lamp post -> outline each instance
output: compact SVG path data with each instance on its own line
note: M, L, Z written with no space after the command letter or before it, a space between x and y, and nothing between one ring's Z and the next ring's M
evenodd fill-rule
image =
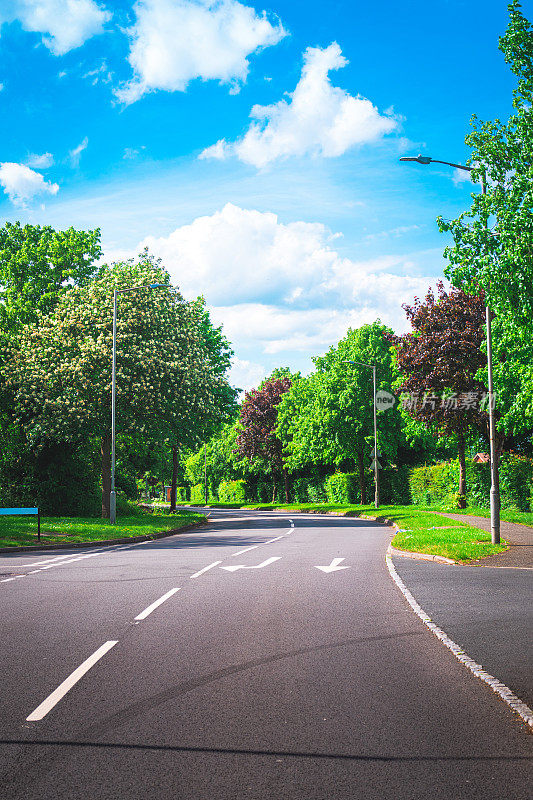
M153 289L167 286L167 284L151 284L149 285L132 287L123 289L115 289L113 300L113 333L112 356L112 387L111 410L111 478L109 519L112 524L116 523L116 502L115 479L115 467L116 453L115 440L116 428L115 423L116 401L116 332L118 295L143 289Z
M374 471L375 493L374 505L376 509L379 508L380 503L378 453L377 440L377 415L376 392L376 367L377 366L351 360L345 360L345 362L353 365L369 367L373 372L373 412L374 434Z
M489 430L491 477L490 502L491 528L491 541L496 544L500 542L500 503L499 482L497 476L497 462L495 437L494 402L491 321L491 310L486 304L486 329L487 351L488 381L489 409ZM428 156L419 155L415 157L401 157L400 161L410 161L425 165L432 163L444 164L465 171L472 172L474 168L469 166L435 159ZM481 182L483 195L486 195L486 182L484 176Z

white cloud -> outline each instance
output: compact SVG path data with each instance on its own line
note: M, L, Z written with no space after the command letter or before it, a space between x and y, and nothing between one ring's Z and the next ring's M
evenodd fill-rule
M54 158L52 154L48 152L41 154L30 154L27 158L25 163L28 167L38 169L46 169L50 167L54 164Z
M229 374L229 378L231 385L238 387L244 391L256 388L261 381L265 376L267 371L263 365L235 357L232 360L232 365Z
M349 62L343 57L338 43L332 43L328 48L308 48L304 54L304 64L301 77L292 95L270 106L253 106L250 116L254 120L243 137L232 144L221 140L201 153L200 158L225 158L234 154L243 162L262 168L278 159L308 154L329 157L340 156L352 147L374 141L398 128L398 120L390 115L381 115L371 101L360 96L354 96L330 83L329 72L343 67Z
M5 0L0 18L0 23L19 19L24 30L43 34L43 42L52 53L58 56L80 46L89 38L102 32L105 23L112 15L94 0Z
M0 184L8 196L12 203L18 206L24 206L36 196L48 193L54 195L58 192L59 187L56 183L52 183L44 180L43 176L39 173L22 164L10 162L0 163Z
M3 83L0 83L0 92L4 90L5 87Z
M90 80L93 86L94 86L100 83L109 84L113 78L113 74L109 68L106 59L103 59L98 67L92 70L87 71L82 77Z
M163 259L175 282L188 298L202 293L213 308L214 319L224 325L227 336L239 349L254 346L265 353L279 353L290 350L318 354L339 339L350 325L357 326L378 318L397 329L405 329L405 316L400 304L412 301L415 295L424 295L433 278L420 274L412 256L384 255L371 260L355 260L342 256L333 246L338 237L320 223L296 222L282 223L275 214L243 209L228 203L222 210L210 216L202 216L162 238L147 237L138 247L148 246L151 252Z
M452 173L451 172L453 183L456 185L466 182L472 183L472 180L470 171L463 170L459 169L454 169Z
M88 137L86 136L78 146L73 149L69 151L69 158L71 166L75 167L79 166L81 154L88 146Z
M255 9L233 0L139 0L135 4L136 22L129 32L131 39L129 59L135 76L115 92L120 102L133 103L150 90L185 91L189 82L197 78L204 80L214 79L231 86L233 91L237 91L240 84L246 80L249 68L248 57L261 48L277 44L286 34L280 22L272 25L265 12L257 14Z

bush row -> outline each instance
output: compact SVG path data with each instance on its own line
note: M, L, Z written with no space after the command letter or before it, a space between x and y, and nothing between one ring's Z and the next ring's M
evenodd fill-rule
M359 477L352 473L337 472L329 476L301 477L291 478L289 482L289 498L291 503L324 502L358 504L360 498ZM284 491L281 480L276 483L251 478L250 480L230 480L221 482L218 487L208 486L209 502L246 503L285 502ZM407 467L395 468L389 467L380 472L381 502L385 504L406 504L410 502L409 478ZM205 490L203 482L190 487L189 491L184 487L178 488L178 501L188 499L193 503L205 503ZM367 503L374 497L373 474L369 470L365 477L365 487Z
M444 506L456 503L459 480L459 462L457 460L411 469L409 476L409 483L412 502L416 504ZM533 460L513 454L504 454L500 464L500 490L502 507L526 512L532 510L533 474ZM467 461L467 500L469 505L489 508L489 496L491 480L489 463L477 464L472 461Z

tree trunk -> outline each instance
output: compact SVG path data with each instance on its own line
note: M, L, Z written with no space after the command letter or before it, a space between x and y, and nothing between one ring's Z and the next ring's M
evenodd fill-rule
M171 485L170 512L175 512L177 504L177 484L178 462L178 450L177 446L172 446L172 454L173 464Z
M288 476L286 468L283 468L284 485L285 493L285 498L287 505L289 502L289 497L288 480Z
M109 519L110 513L110 501L111 479L110 473L111 467L110 459L111 443L111 438L108 433L101 438L101 465L102 487L102 511L101 515L103 519Z
M465 447L464 433L458 433L458 446L459 468L459 480L458 503L458 508L462 509L466 508L466 494L467 490L466 481L466 470Z
M362 450L357 453L357 462L359 483L360 497L360 503L365 506L366 503L365 479L364 472L364 455Z
M275 476L273 476L272 495L272 503L276 502L275 501L276 495L276 483Z

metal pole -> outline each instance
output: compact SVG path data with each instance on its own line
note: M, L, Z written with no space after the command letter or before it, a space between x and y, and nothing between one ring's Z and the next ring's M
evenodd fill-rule
M500 507L499 484L497 477L496 431L494 415L494 396L493 373L492 343L491 320L491 312L490 307L486 304L486 328L487 350L488 384L489 408L489 430L490 452L491 481L490 498L491 533L491 540L494 545L500 543ZM486 183L485 174L482 177L482 195L486 196Z
M497 477L497 460L495 436L496 436L494 416L494 395L492 361L491 309L486 305L487 356L488 374L489 423L490 453L491 481L490 498L491 540L494 545L500 543L500 504L499 489Z
M380 501L379 492L379 478L378 457L377 434L377 415L376 392L376 367L375 364L372 368L373 372L373 406L374 428L374 469L375 491L375 509L379 508Z
M111 431L111 479L110 502L110 522L114 524L116 521L116 503L115 480L115 421L116 399L116 334L117 312L117 291L115 288L114 293L113 322L112 366L112 374Z
M208 497L207 476L207 472L206 449L206 443L204 443L204 485L205 503L206 507L208 503Z

